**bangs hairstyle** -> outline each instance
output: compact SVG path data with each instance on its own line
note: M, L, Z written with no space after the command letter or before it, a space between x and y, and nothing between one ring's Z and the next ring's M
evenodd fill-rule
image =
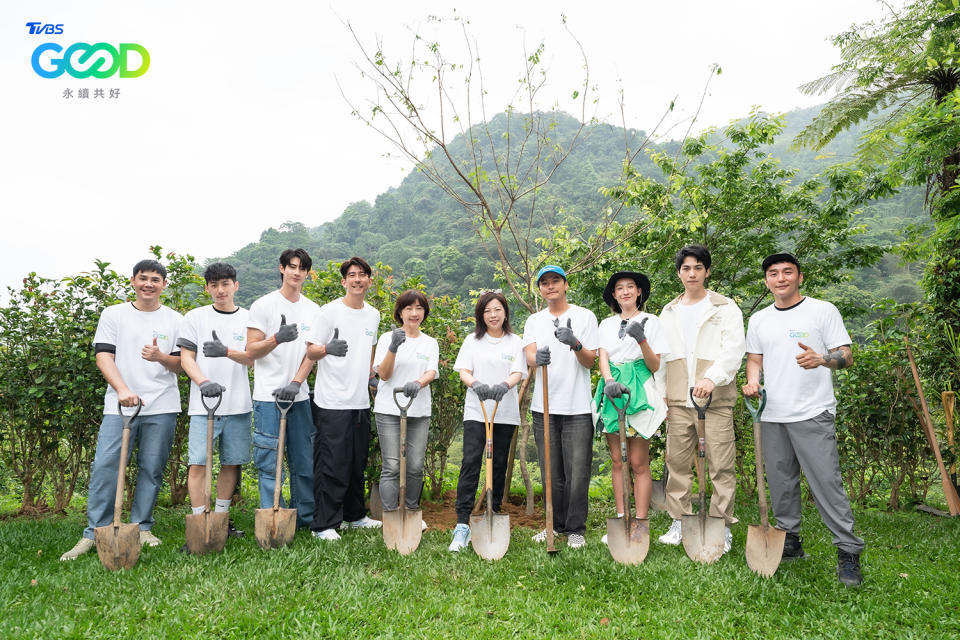
M425 295L420 290L408 289L397 298L394 309L393 317L398 326L402 325L402 321L400 311L406 307L418 303L423 307L424 311L423 322L429 317L430 307L429 303Z
M675 261L676 271L679 272L684 261L688 257L693 257L695 260L703 265L705 269L710 269L711 261L711 256L707 247L701 244L690 244L680 249L675 256Z
M136 263L133 268L132 276L135 277L142 272L156 272L166 281L167 272L166 268L159 262L153 259L145 259Z
M280 265L284 267L288 266L293 258L295 257L299 259L300 268L309 272L312 266L312 260L306 250L301 248L289 248L281 253L279 260Z
M339 270L343 278L347 278L345 277L351 266L357 266L361 268L368 277L372 276L372 270L369 264L362 258L354 256L340 264Z
M224 279L237 280L237 273L235 268L230 264L222 262L216 262L207 266L204 272L203 276L207 284Z
M502 293L493 291L487 291L480 295L475 308L475 329L474 334L477 339L481 338L487 333L487 327L484 318L484 312L487 306L490 302L495 300L500 302L504 309L505 315L502 327L505 334L513 334L509 319L509 307L506 298Z

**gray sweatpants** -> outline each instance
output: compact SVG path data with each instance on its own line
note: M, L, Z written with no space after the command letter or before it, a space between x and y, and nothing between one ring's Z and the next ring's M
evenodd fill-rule
M801 505L800 472L803 471L824 524L833 534L833 544L847 553L860 554L864 547L864 541L853 533L854 522L851 507L840 475L834 416L827 411L810 419L789 423L762 422L762 442L765 468L770 490L772 506L778 527L794 534L799 534L801 521Z

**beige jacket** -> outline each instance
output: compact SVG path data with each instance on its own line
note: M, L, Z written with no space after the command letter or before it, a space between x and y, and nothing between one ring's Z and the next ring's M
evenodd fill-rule
M658 375L660 388L667 400L667 405L692 407L688 390L705 377L716 384L711 406L726 407L735 405L738 393L736 376L741 366L745 351L743 315L736 303L729 298L708 290L707 294L711 303L698 322L698 330L692 366L688 365L681 322L676 308L680 300L679 296L666 305L660 315L662 327L670 346L670 352L662 356L661 371L666 371L665 375Z

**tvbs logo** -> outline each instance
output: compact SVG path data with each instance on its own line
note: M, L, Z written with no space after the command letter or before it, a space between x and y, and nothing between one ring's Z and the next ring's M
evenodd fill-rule
M25 24L31 30L28 32L32 35L39 34L63 34L63 24L46 24L39 22L29 22Z
M57 78L65 72L76 78L106 78L118 73L121 78L130 78L142 76L148 70L150 63L149 53L143 46L133 43L122 43L117 47L103 42L91 44L80 42L73 44L65 49L57 43L50 42L39 45L34 51L31 60L34 71L43 78ZM47 24L40 22L28 22L29 34L63 34L63 24ZM131 68L130 51L139 55L139 67Z

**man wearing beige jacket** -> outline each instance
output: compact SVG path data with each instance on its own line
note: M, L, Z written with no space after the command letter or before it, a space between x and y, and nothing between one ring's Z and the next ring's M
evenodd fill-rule
M673 521L668 532L659 538L660 543L676 545L682 541L681 515L692 513L691 504L692 467L698 439L696 432L697 413L689 397L691 388L700 405L712 394L712 400L706 414L705 428L707 464L714 491L710 504L710 515L723 518L726 524L724 553L730 550L732 542L729 526L738 520L733 516L736 489L735 464L735 445L732 410L738 395L736 376L745 353L744 329L742 312L733 300L704 288L710 273L711 256L706 246L694 244L682 248L676 255L675 266L686 291L665 306L659 316L671 350L664 356L661 370L667 372L660 379L668 406L666 468L668 477L666 487L667 509Z

